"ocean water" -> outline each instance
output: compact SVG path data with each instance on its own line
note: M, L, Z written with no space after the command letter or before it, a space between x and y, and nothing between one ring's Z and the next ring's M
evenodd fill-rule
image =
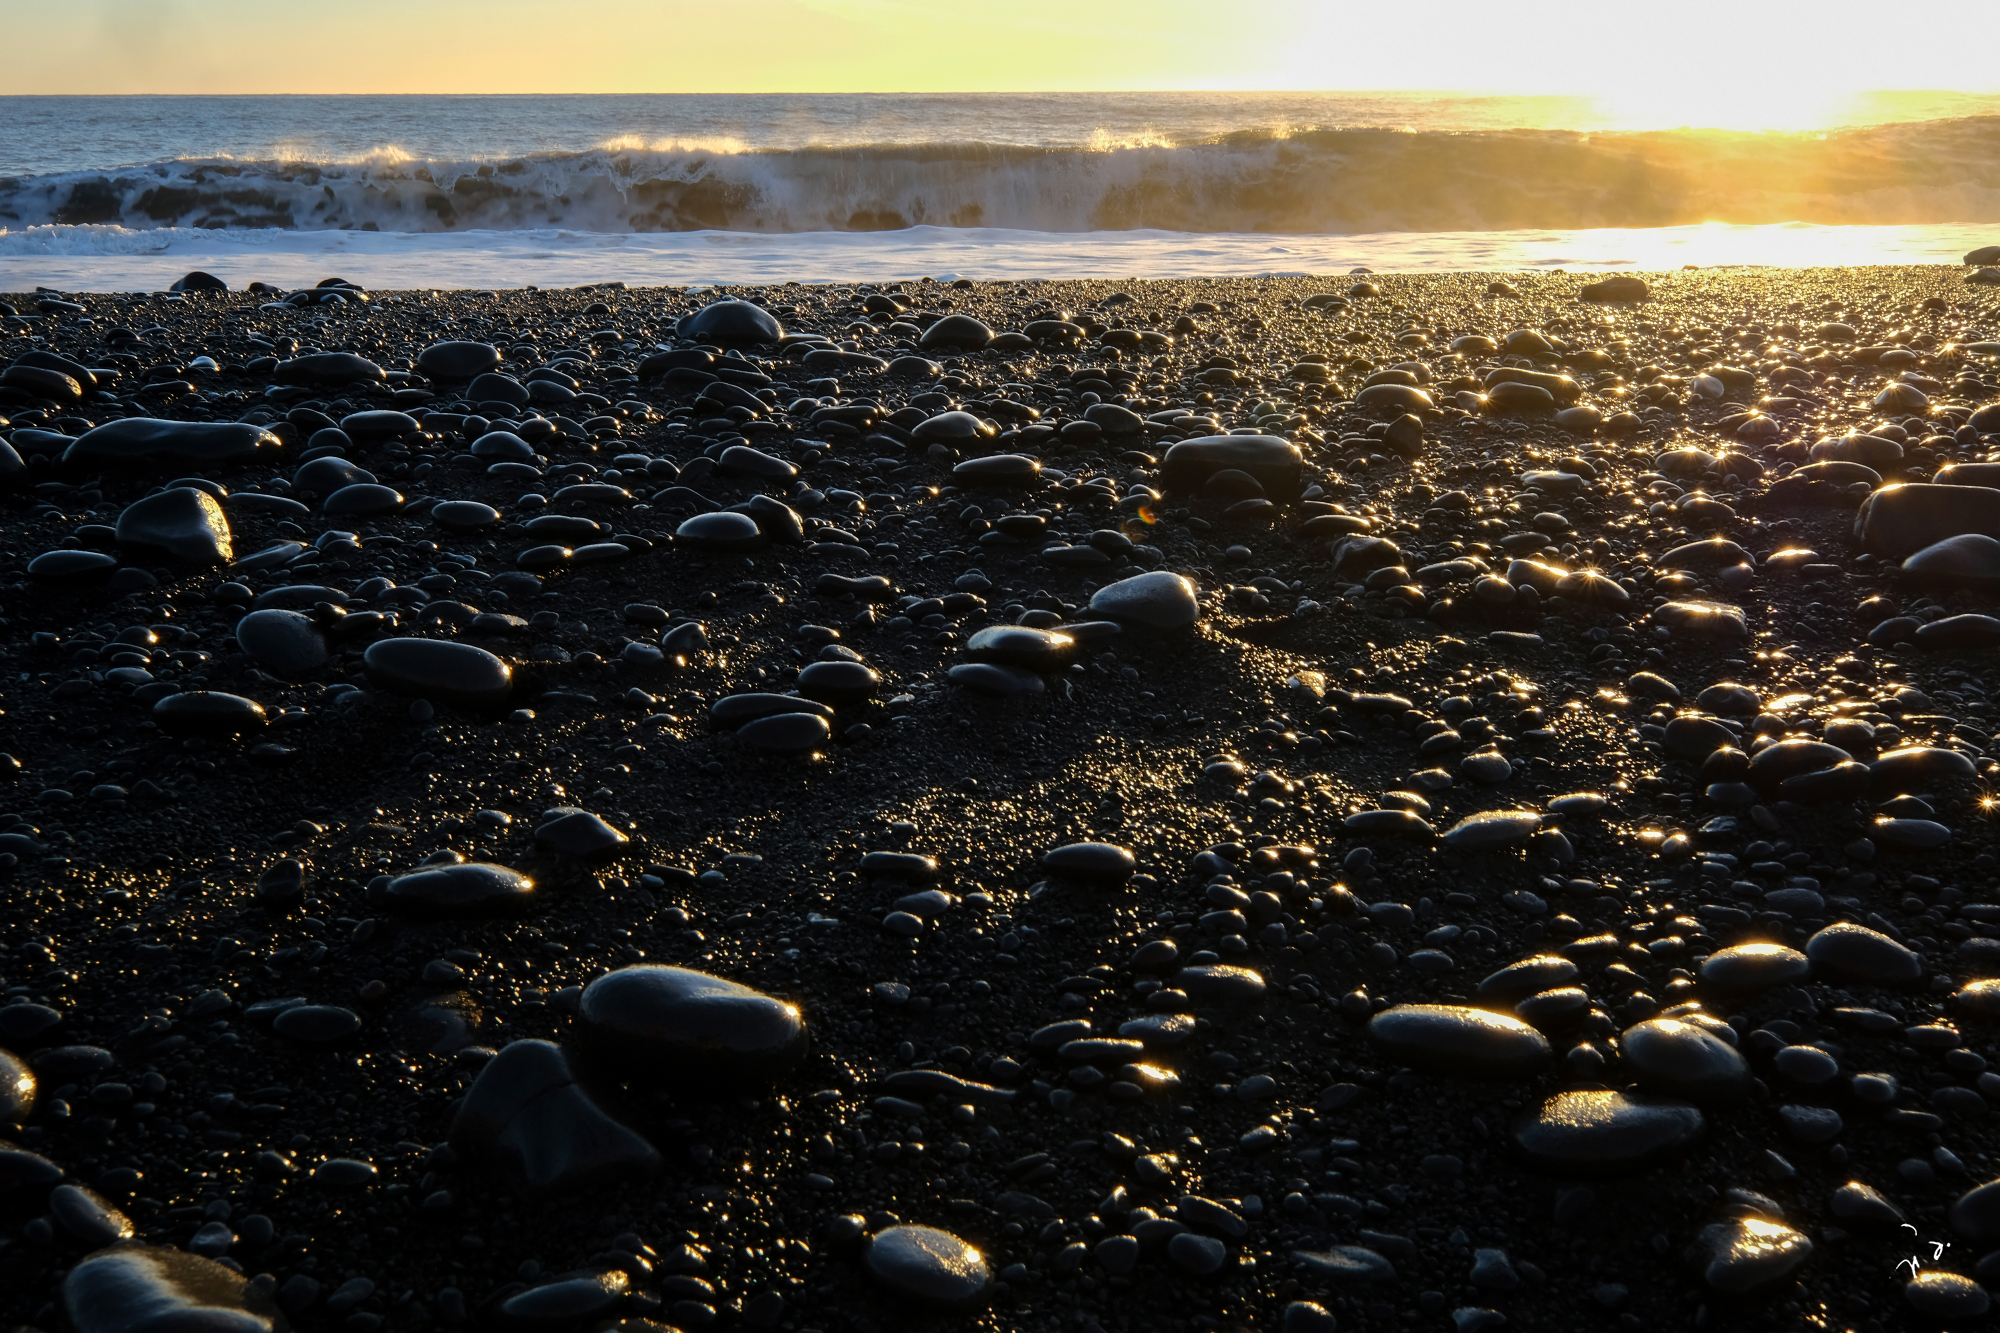
M1649 122L1581 98L1394 94L1012 94L1006 95L0 98L0 288L149 288L198 266L232 281L311 282L335 264L349 279L379 286L561 285L596 280L681 284L922 276L1150 276L1439 268L1676 268L1686 264L1941 263L2000 236L2000 96L1905 92L1853 98L1815 130L1754 133Z

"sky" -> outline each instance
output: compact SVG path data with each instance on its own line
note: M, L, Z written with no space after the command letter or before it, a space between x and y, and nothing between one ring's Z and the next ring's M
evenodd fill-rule
M1820 103L1843 91L1888 86L2000 92L2000 64L1992 60L1993 0L1908 0L1893 7L1839 0L1681 0L1667 7L1620 0L1440 0L1388 5L1372 0L463 0L0 0L0 29L9 39L8 93L469 93L1210 90L1462 90L1601 94L1707 123L1758 118L1809 121Z

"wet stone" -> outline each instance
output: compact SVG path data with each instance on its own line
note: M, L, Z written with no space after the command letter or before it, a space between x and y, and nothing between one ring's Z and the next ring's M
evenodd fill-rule
M1193 583L1182 576L1165 571L1151 571L1108 584L1092 596L1088 607L1093 615L1159 632L1190 629L1201 615Z
M784 329L775 317L761 307L747 301L726 300L713 303L682 319L677 330L681 337L725 347L741 347L777 343L784 335Z
M0 1048L0 1124L18 1124L26 1121L35 1106L37 1089L36 1075L28 1064L10 1052Z
M283 445L278 436L256 425L232 422L185 422L146 418L127 418L97 426L78 437L65 451L62 462L67 466L122 463L183 464L219 464L251 461L263 454L275 454Z
M1752 1077L1748 1064L1736 1048L1706 1028L1681 1019L1662 1018L1645 1021L1626 1030L1620 1040L1626 1062L1643 1088L1707 1105L1726 1104L1740 1099L1749 1093Z
M1955 1273L1934 1270L1919 1273L1904 1285L1903 1295L1905 1303L1920 1314L1934 1319L1957 1320L1986 1315L1992 1308L1990 1293L1974 1279Z
M165 734L177 737L228 737L261 731L268 721L263 705L241 696L216 691L187 691L160 698L149 711L151 718Z
M721 511L696 515L680 524L675 531L676 543L699 551L721 553L744 553L764 549L769 539L750 515L728 511Z
M1023 669L987 662L978 662L953 666L947 674L952 684L991 698L1011 698L1047 693L1047 686L1042 676Z
M1851 1181L1834 1190L1829 1202L1834 1216L1851 1225L1898 1226L1906 1220L1903 1210L1870 1186L1858 1181Z
M1923 974L1922 960L1913 952L1888 936L1863 926L1843 922L1823 927L1808 940L1805 951L1816 973L1890 984L1905 984L1917 981Z
M730 981L688 969L648 965L618 969L591 983L582 994L579 1016L581 1045L609 1077L700 1097L764 1087L782 1076L806 1054L810 1036L798 1007Z
M536 828L534 836L537 843L562 855L586 859L609 858L630 843L630 838L594 813L574 807L558 807L545 812L542 823Z
M1042 463L1031 456L1015 454L997 454L969 460L955 465L952 474L955 481L965 486L1025 487L1036 484L1041 480Z
M1254 479L1265 495L1290 497L1298 492L1304 461L1298 446L1278 437L1262 435L1206 436L1179 442L1170 447L1161 462L1161 479L1171 491L1190 493L1203 487L1215 474L1226 470L1242 473Z
M950 314L934 322L924 332L918 343L925 350L979 350L988 346L994 338L991 328L982 321L967 315Z
M361 1032L361 1019L352 1011L338 1006L306 1004L287 1008L272 1021L272 1030L279 1035L305 1044L331 1044L347 1040Z
M234 632L237 643L250 658L266 669L282 676L295 678L304 676L322 667L331 660L333 649L323 631L309 616L294 610L267 609L249 613L237 622Z
M1381 1053L1424 1072L1461 1077L1517 1077L1535 1072L1547 1064L1552 1054L1547 1039L1530 1025L1516 1018L1466 1006L1405 1004L1380 1012L1369 1022L1368 1039Z
M514 684L511 670L507 663L490 653L466 643L414 638L394 638L377 641L368 648L362 661L372 681L390 691L440 702L490 708L505 702Z
M786 711L757 718L744 724L736 732L737 743L745 749L761 753L777 755L796 755L818 750L830 741L832 733L831 725L824 717L811 713Z
M161 551L178 561L203 564L224 563L233 557L231 530L222 506L214 496L192 487L176 487L134 502L120 514L115 530L119 544Z
M477 861L424 867L371 886L368 901L386 910L413 917L477 917L522 911L534 901L535 883L528 875L505 866Z
M1322 1250L1293 1251L1291 1257L1298 1268L1315 1280L1338 1286L1351 1286L1393 1282L1398 1278L1394 1263L1378 1251L1355 1245L1331 1245Z
M499 1315L521 1326L559 1328L616 1311L624 1302L630 1283L630 1276L622 1270L610 1270L587 1275L566 1277L532 1287L509 1297L500 1304Z
M897 1225L871 1236L863 1255L863 1266L873 1279L894 1294L930 1307L963 1310L983 1301L992 1283L991 1272L981 1252L952 1233L926 1226Z
M796 685L802 695L837 707L861 702L873 696L881 683L881 676L863 663L851 661L820 661L808 665L799 672Z
M1701 1111L1686 1103L1610 1090L1577 1090L1558 1093L1520 1117L1513 1130L1514 1143L1534 1163L1545 1168L1594 1175L1646 1169L1682 1151L1702 1134L1705 1122Z
M1184 967L1174 974L1173 986L1193 999L1243 1003L1250 1003L1262 999L1266 991L1266 982L1260 974L1249 968L1220 964Z
M431 345L418 354L416 368L430 378L446 380L469 380L480 374L497 369L502 362L499 349L487 343L471 341L448 341Z
M1949 1218L1953 1230L1963 1238L1987 1246L2000 1244L2000 1178L1979 1185L1965 1192L1952 1205Z
M497 1159L531 1193L576 1192L648 1175L659 1168L660 1156L644 1138L609 1116L575 1080L563 1051L551 1042L531 1040L510 1043L483 1067L466 1096L451 1129L450 1145L469 1156Z
M1489 850L1524 842L1538 830L1542 818L1539 812L1523 810L1485 812L1467 817L1443 835L1442 842L1446 847L1460 851L1476 851Z
M265 1291L250 1284L243 1275L212 1260L171 1247L127 1243L91 1255L71 1269L61 1285L62 1304L75 1333L269 1333L286 1325Z
M1047 852L1041 859L1042 868L1049 873L1084 882L1104 884L1123 884L1136 872L1136 860L1130 849L1106 843L1087 842L1067 845Z
M1701 965L1700 976L1703 983L1732 991L1753 991L1796 982L1804 978L1810 970L1810 962L1804 954L1780 944L1756 942L1736 945L1717 950Z
M1748 1217L1704 1227L1688 1255L1709 1288L1727 1296L1748 1296L1787 1281L1815 1250L1812 1242L1801 1233L1779 1221L1761 1217Z

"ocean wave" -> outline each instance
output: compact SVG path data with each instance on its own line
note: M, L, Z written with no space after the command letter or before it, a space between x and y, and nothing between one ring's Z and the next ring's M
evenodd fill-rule
M121 171L0 178L0 225L438 232L550 228L633 233L707 230L764 233L898 230L915 226L1018 228L1052 233L1152 229L1191 233L1312 234L1672 226L1700 223L1936 224L2000 219L2000 115L1803 134L1666 131L1597 134L1536 130L1445 133L1358 129L1245 131L1180 145L1128 138L1060 148L964 142L757 151L728 140L696 142L620 139L588 151L535 154L490 161L422 159L389 148L351 162L179 159Z

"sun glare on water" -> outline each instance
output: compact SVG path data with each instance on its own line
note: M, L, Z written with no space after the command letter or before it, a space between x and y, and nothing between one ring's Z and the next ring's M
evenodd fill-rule
M1823 130L1840 125L1852 114L1860 96L1854 90L1819 87L1793 82L1764 83L1753 80L1742 70L1729 70L1722 79L1693 81L1667 86L1645 83L1599 91L1593 98L1607 130L1649 130L1680 128L1788 132Z

